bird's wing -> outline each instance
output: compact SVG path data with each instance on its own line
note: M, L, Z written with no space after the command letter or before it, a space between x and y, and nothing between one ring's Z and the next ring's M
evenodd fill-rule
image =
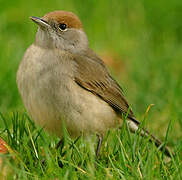
M73 59L76 63L77 69L75 73L75 80L78 85L96 95L108 103L117 113L122 114L127 114L128 112L128 117L133 123L134 121L134 127L132 122L128 124L131 131L136 132L140 123L136 120L131 109L129 109L129 114L128 111L129 106L124 96L121 88L117 82L111 77L106 67L101 59L96 56L92 51L92 55L88 54L86 54L83 56L79 55L75 55ZM161 141L151 134L146 129L142 128L142 136L149 137L152 142L153 140L157 147L161 147ZM160 149L165 151L164 152L167 156L171 157L171 154L169 149L165 146L164 146Z
M125 98L123 94L122 90L118 83L111 77L106 67L101 59L99 58L90 50L86 55L74 55L73 59L76 63L75 62L76 66L75 79L76 83L82 87L83 88L91 92L99 97L105 101L118 113L123 114L127 114L128 112L128 117L130 118L134 118L134 116L132 111L129 107L128 103Z

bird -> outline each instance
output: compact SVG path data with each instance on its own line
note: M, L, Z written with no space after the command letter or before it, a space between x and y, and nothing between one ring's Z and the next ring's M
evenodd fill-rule
M16 80L19 92L25 107L28 113L35 122L47 131L60 137L62 143L63 133L63 127L67 127L66 128L71 137L75 138L81 135L88 136L92 134L97 134L99 138L96 150L96 157L99 154L103 137L108 130L113 128L122 127L124 116L127 116L126 121L131 132L135 133L139 129L140 123L135 117L133 112L124 95L122 88L110 74L102 59L89 47L89 42L81 21L75 13L58 10L48 13L41 18L33 16L29 18L38 25L35 41L26 51L18 68ZM162 142L143 128L140 135L147 137L154 142L157 147L161 146L165 154L170 157L171 155L169 148L162 146Z

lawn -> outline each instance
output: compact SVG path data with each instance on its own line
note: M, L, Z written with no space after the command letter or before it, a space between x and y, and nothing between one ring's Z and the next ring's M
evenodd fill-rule
M180 0L136 1L124 1L116 0L111 2L102 0L98 1L94 0L83 1L79 0L76 1L72 0L36 1L26 2L22 0L6 1L1 0L0 13L0 87L0 136L6 141L9 152L1 155L0 176L12 179L121 179L182 179L182 160L181 156L182 146L182 107L181 95L182 89L182 3ZM126 126L119 130L118 129L110 130L104 138L104 142L98 159L95 158L96 137L71 139L65 131L64 146L56 150L55 148L58 138L48 134L42 129L34 124L26 112L18 92L16 84L16 72L25 50L34 40L37 26L29 20L29 16L36 16L40 17L53 10L64 10L71 11L77 14L83 22L84 28L88 36L90 47L102 57L114 78L119 82L123 89L124 93L134 112L137 118L141 121L145 120L145 127L168 145L175 155L171 160L166 158L148 139L140 138L137 134L131 135ZM149 111L146 110L150 107Z

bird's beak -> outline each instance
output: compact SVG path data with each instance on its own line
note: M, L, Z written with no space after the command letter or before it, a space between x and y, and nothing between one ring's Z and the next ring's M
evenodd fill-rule
M44 27L45 27L45 28L50 26L47 21L44 20L38 17L32 16L29 18L34 22L38 24L39 26Z

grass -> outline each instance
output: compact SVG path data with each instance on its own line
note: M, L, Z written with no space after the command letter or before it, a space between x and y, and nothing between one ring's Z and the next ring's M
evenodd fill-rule
M160 151L156 148L154 144L149 143L149 139L140 138L137 134L131 135L125 124L121 130L112 130L108 132L104 139L99 158L96 160L95 153L96 137L94 136L89 139L85 139L81 137L73 140L69 136L65 131L64 146L56 150L54 145L58 142L58 138L52 136L48 136L42 129L36 127L26 114L13 113L8 117L4 117L1 113L1 120L4 120L5 128L1 135L8 143L9 154L4 156L5 161L4 166L8 166L8 173L7 178L11 178L16 175L16 179L87 179L144 179L171 179L175 177L175 179L181 179L182 174L180 170L181 164L179 158L179 154L176 149L176 154L170 161L166 159ZM12 127L10 128L7 122L6 118L11 120Z
M71 0L65 1L61 0L47 1L33 1L25 3L23 0L16 0L14 1L2 1L0 8L0 43L0 111L1 115L0 120L0 135L5 139L9 146L11 153L1 156L5 160L8 174L15 179L86 179L84 178L94 179L181 179L182 172L181 167L181 159L182 143L181 139L182 123L181 95L182 89L182 30L181 26L182 8L182 2L179 0L137 1L135 2L131 0L125 1L116 0L112 2L102 0L98 1L94 0L83 1L79 0L75 1ZM26 114L16 86L16 72L21 59L25 50L33 41L37 27L27 18L30 16L41 16L49 11L61 9L75 12L81 19L84 25L84 28L88 36L91 48L100 55L105 54L112 59L112 63L107 63L112 74L122 86L125 94L134 111L136 116L140 121L145 118L145 111L150 104L155 104L147 114L145 125L150 131L170 146L176 154L168 164L160 152L146 139L141 138L137 135L130 135L126 128L119 130L111 130L105 137L101 155L96 161L94 151L96 137L94 135L89 141L81 138L76 142L65 135L65 145L63 149L55 150L55 145L58 141L58 138L47 134L41 129L33 124ZM118 64L114 67L113 62ZM60 168L58 164L63 164Z

